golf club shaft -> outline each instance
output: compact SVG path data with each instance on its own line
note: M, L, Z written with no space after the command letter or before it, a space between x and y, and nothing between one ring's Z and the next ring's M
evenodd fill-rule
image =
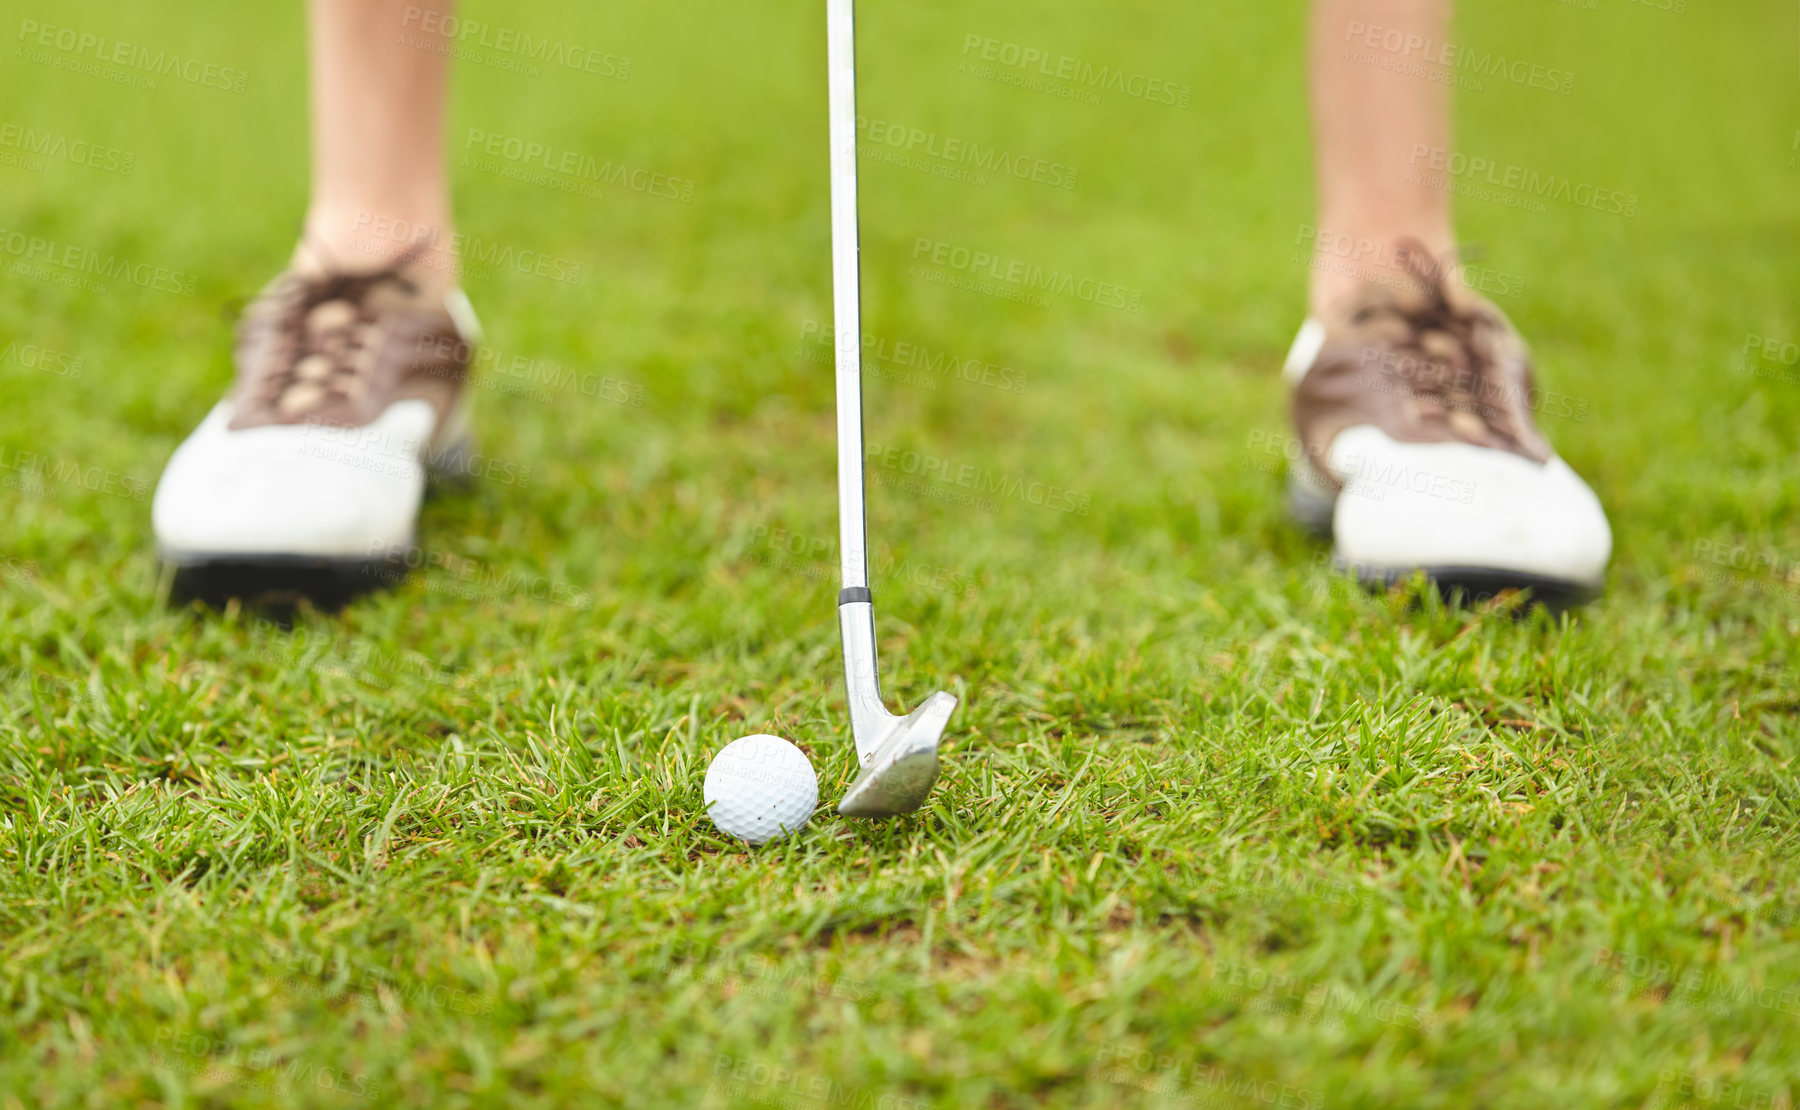
M837 420L841 585L847 590L868 588L868 577L863 452L860 340L859 265L853 0L827 0L833 298Z
M828 0L828 96L829 100L835 375L837 416L841 583L838 614L844 657L847 699L859 756L866 763L893 719L882 703L868 572L863 458L855 85L855 53L853 0Z

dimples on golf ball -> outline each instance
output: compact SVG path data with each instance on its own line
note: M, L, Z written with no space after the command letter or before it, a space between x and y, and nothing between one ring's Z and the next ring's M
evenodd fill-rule
M762 844L799 829L812 815L817 803L817 777L807 756L786 739L766 734L755 734L736 740L721 750L709 765L702 794L710 817L722 832L754 844Z

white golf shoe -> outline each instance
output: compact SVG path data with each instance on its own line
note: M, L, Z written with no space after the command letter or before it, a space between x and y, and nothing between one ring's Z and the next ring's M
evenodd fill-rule
M428 465L456 466L466 436L465 383L480 330L463 294L412 268L416 249L378 271L349 273L327 268L301 250L291 268L273 281L246 311L239 326L234 387L171 456L153 497L153 523L161 557L175 568L179 594L207 598L285 595L337 600L399 578L413 547Z
M1534 422L1532 408L1538 397L1529 352L1498 307L1446 280L1440 266L1417 244L1406 245L1411 287L1395 289L1370 284L1321 320L1308 319L1291 349L1283 374L1293 387L1293 408L1300 449L1290 472L1290 506L1301 522L1332 537L1334 564L1370 583L1392 582L1422 570L1444 591L1478 599L1508 588L1528 589L1547 604L1570 604L1599 594L1612 548L1609 523L1596 495L1551 449Z

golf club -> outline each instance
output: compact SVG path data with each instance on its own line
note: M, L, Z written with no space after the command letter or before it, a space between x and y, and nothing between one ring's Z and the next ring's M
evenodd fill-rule
M938 691L904 718L888 712L880 693L872 600L868 574L862 424L854 36L853 0L827 0L832 239L840 533L842 585L838 600L850 719L862 770L837 808L845 816L880 817L915 811L924 801L938 777L938 740L958 700L948 692Z

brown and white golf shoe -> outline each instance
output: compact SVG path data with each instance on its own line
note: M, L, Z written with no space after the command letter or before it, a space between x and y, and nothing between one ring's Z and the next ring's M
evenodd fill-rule
M480 328L464 294L417 264L424 248L416 247L378 270L348 271L331 266L303 245L291 265L247 308L238 327L235 385L172 455L154 493L153 522L161 557L175 568L179 594L206 598L291 593L322 599L360 592L402 573L413 545L428 467L456 468L466 451L467 399L464 387Z
M1508 588L1528 589L1551 605L1578 602L1600 593L1612 546L1608 520L1594 492L1551 448L1533 420L1538 397L1529 351L1499 308L1455 283L1420 244L1403 245L1407 280L1392 288L1371 283L1302 328L1285 362L1300 450L1289 474L1290 505L1299 521L1332 538L1334 564L1370 583L1392 582L1422 570L1444 591L1478 599Z

